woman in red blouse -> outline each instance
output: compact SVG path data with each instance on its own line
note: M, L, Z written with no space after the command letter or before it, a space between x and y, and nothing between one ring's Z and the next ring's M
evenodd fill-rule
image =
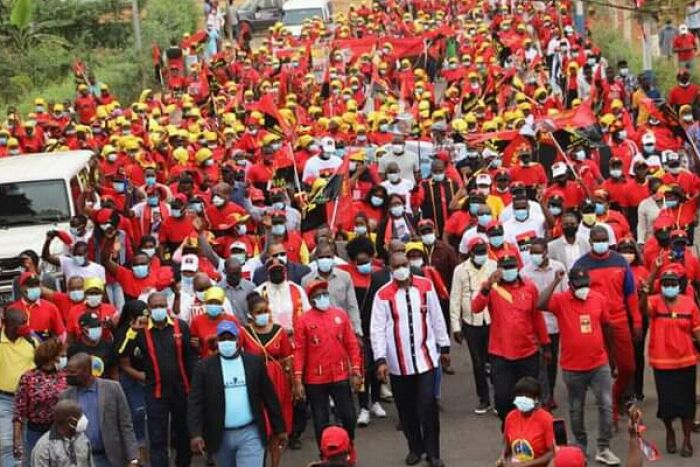
M36 368L26 372L21 376L15 396L15 405L13 421L13 438L15 459L29 457L34 446L41 436L50 429L53 422L53 407L58 402L59 394L67 388L64 369L66 365L66 358L62 343L56 339L50 338L36 347L34 360ZM23 446L22 428L25 423L27 427L26 434L26 441Z
M682 423L683 441L680 453L682 457L692 457L693 450L690 439L695 415L696 401L696 376L697 354L693 341L693 337L700 342L700 314L691 295L681 294L681 283L679 273L675 270L668 270L661 274L661 293L646 297L651 287L646 283L642 291L641 310L643 314L648 316L650 324L649 361L653 369L658 397L658 406L657 417L663 420L666 430L666 448L669 453L675 453L677 449L673 420L680 417Z
M554 454L554 441L553 418L551 414L539 406L540 392L540 383L533 377L524 377L517 382L514 389L515 398L514 403L516 408L507 415L504 424L504 450L502 456L496 464L502 466L516 465L520 467L546 467L552 459Z
M272 322L272 315L269 309L267 301L254 291L247 297L247 301L251 322L245 328L246 337L243 343L243 348L245 352L259 356L265 360L268 374L279 400L288 433L292 431L292 397L290 381L292 346L287 334L281 326ZM280 463L281 451L275 442L269 446L272 467L278 467ZM271 426L266 422L268 432Z

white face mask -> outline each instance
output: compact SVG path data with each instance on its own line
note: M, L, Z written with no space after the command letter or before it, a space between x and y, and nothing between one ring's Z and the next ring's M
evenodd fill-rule
M392 277L397 281L402 282L407 280L410 276L410 271L409 267L405 266L392 270Z
M86 417L83 413L79 419L78 419L74 428L76 433L84 433L86 430L88 426L89 421L87 417Z
M422 268L424 264L424 262L422 258L417 258L415 259L411 259L409 262L412 267L417 268Z
M574 290L574 295L580 300L586 300L587 297L590 291L590 287L582 287Z

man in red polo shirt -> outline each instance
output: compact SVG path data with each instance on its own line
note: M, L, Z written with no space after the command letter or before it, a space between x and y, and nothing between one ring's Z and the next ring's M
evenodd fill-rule
M691 70L693 66L693 58L698 48L696 36L688 31L688 27L684 24L679 25L679 34L673 39L673 51L678 55L679 69L686 69Z
M611 397L612 377L612 370L615 366L613 347L613 336L606 297L590 289L591 281L588 271L582 268L573 268L569 273L569 290L552 294L564 275L558 273L549 286L542 291L538 301L538 308L547 309L557 317L560 331L561 353L560 364L567 389L571 416L571 427L577 443L586 453L587 449L587 434L585 429L584 414L586 391L590 388L596 400L598 411L597 461L610 465L617 465L620 461L609 449L612 436L612 401Z
M230 200L231 188L229 184L225 183L220 183L212 188L211 206L206 209L206 215L212 228L221 225L227 225L232 223L234 214L245 215L246 211L241 207Z
M191 322L191 345L199 354L203 358L214 354L216 349L217 325L223 321L231 321L239 324L234 316L225 312L224 307L225 295L224 290L219 287L211 287L204 292L204 303L205 313L192 317ZM238 345L242 345L241 341Z
M27 313L28 317L28 327L39 336L42 340L51 337L56 337L62 341L65 340L65 326L58 309L54 304L49 301L41 299L41 286L39 276L29 272L25 272L20 275L19 282L21 297L19 300L9 305L8 308L21 310Z
M139 251L134 254L131 260L131 268L129 269L116 263L112 257L115 245L115 238L118 230L110 229L105 232L105 245L102 251L102 263L108 272L113 275L123 288L126 299L136 299L145 291L149 289L155 290L156 286L156 276L149 266L151 260L146 253Z
M690 72L686 69L681 69L677 74L677 82L679 83L670 90L668 98L668 102L677 111L684 105L693 105L695 102L700 92L700 86L690 82Z
M80 337L81 329L79 323L80 317L87 312L93 313L98 317L101 324L109 330L116 326L115 318L119 316L114 306L108 303L103 303L104 292L105 284L100 278L94 277L84 279L84 301L72 307L69 312L66 322L67 332L70 340L76 340ZM106 337L112 336L107 330Z

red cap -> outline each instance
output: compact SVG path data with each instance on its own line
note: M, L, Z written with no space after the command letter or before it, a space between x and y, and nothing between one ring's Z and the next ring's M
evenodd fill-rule
M434 228L434 222L430 219L423 219L419 221L417 225L418 230L419 230L423 227L427 227Z
M309 282L307 286L306 287L306 292L309 297L316 291L316 289L322 288L327 289L328 287L328 282L324 280L314 280L310 282Z
M342 453L349 453L351 450L351 443L348 433L342 428L338 426L329 426L323 431L320 443L320 450L323 458L327 459Z
M653 230L659 230L668 229L672 228L675 224L674 220L670 216L664 215L665 216L660 216L654 221L653 226Z
M179 201L184 204L187 204L187 199L186 195L182 194L183 193L179 193L175 195L174 194L173 201Z
M113 210L108 208L103 208L98 211L96 216L96 220L98 224L100 224L109 223L111 220L113 212Z
M494 228L501 227L502 227L501 221L493 220L487 224L485 229L487 232L494 229Z
M684 230L680 229L676 229L671 232L671 238L680 238L678 237L684 238L688 238L687 232Z
M38 276L35 274L31 272L24 272L20 275L19 280L19 285L20 287L24 285L28 281L33 279L37 279L38 281Z
M252 202L253 201L260 201L265 199L265 197L261 189L251 187L249 190L249 196Z
M468 252L472 251L473 248L479 245L486 245L486 241L483 238L479 237L475 237L469 240L467 248Z
M68 246L71 246L73 242L72 238L69 233L61 230L56 231L57 238L59 238L61 242Z
M585 456L580 448L576 446L563 446L556 451L554 459L554 467L584 467L586 464L586 460Z

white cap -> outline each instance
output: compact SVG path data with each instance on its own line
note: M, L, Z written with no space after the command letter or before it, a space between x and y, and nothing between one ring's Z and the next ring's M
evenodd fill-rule
M476 184L477 186L482 185L491 185L492 181L491 176L486 173L482 173L476 176Z
M185 271L194 272L198 272L199 260L197 256L193 254L187 254L182 257L180 268L181 272L187 272Z
M682 34L688 33L688 26L685 24L680 24L679 27L679 32Z
M482 156L484 159L488 159L495 158L499 157L499 153L487 147L488 148L484 148L482 152Z
M661 152L662 161L665 163L672 161L675 161L680 159L680 157L678 153L674 151L670 150L665 150Z
M645 132L642 136L641 140L643 145L648 144L654 144L656 143L656 139L654 133L650 132Z
M247 251L247 249L245 243L240 241L237 241L230 244L229 250L240 250Z
M567 167L565 163L563 162L556 162L556 163L552 165L552 173L553 177L558 177L566 174L567 172Z

